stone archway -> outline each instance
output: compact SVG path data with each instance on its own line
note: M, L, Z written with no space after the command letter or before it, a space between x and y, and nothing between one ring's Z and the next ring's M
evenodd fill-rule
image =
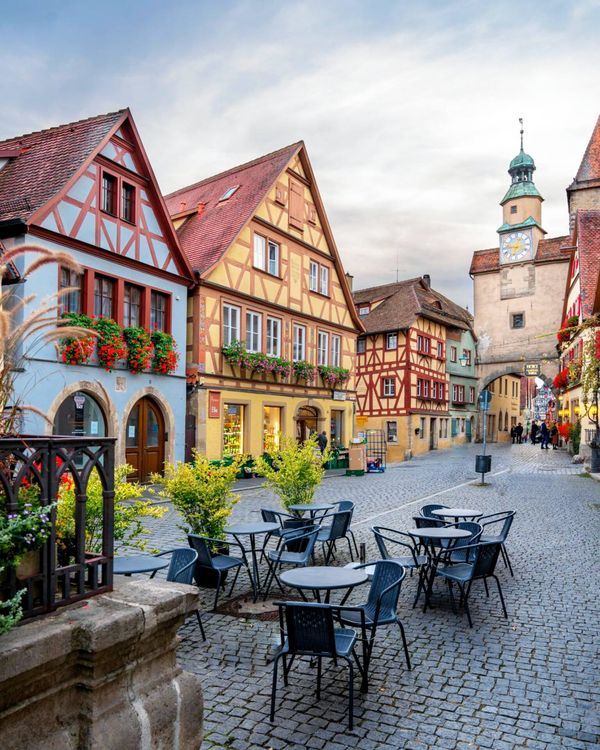
M118 456L119 436L118 417L116 409L106 390L96 381L78 381L67 386L57 395L50 405L47 415L48 421L45 421L45 434L52 434L55 420L60 407L68 397L73 395L79 391L87 393L97 401L103 413L106 423L106 433L108 437L117 437L117 454Z
M295 430L295 435L297 441L303 443L313 434L318 434L323 417L319 408L307 402L303 404L298 405L294 416Z

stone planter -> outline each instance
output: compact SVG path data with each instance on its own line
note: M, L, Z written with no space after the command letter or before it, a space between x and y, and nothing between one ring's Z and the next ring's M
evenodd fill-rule
M21 558L21 559L15 570L16 576L19 580L24 580L39 574L41 570L40 557L40 550L34 550L25 553Z

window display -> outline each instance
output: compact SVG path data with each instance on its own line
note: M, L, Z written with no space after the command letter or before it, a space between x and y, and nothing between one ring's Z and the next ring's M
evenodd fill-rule
M281 407L265 406L263 418L263 435L264 451L270 453L278 450L280 445L280 436L282 428L281 421Z
M332 410L331 413L330 429L331 443L331 447L343 445L343 418L344 412L340 410Z
M244 408L242 405L228 404L224 404L223 441L224 439L223 454L232 456L244 453L243 434Z

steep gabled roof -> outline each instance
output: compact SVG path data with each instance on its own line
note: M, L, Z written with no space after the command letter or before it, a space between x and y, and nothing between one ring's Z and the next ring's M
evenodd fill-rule
M0 149L14 149L19 152L0 171L0 220L20 219L25 222L60 191L68 181L76 175L84 162L95 152L106 137L124 118L127 109L114 112L7 139L0 142Z
M569 250L571 246L571 237L567 235L553 238L543 239L539 241L535 256L533 260L534 263L543 263L561 261L568 262L569 258ZM475 251L473 255L469 272L471 275L481 273L500 271L500 258L499 247Z
M592 181L600 181L600 116L599 116L573 183L569 186L569 190L575 189L583 183L588 183Z
M178 190L165 196L167 208L172 217L187 216L186 221L178 231L180 240L194 270L203 273L213 266L224 254L256 211L270 188L289 162L304 145L301 141ZM238 187L227 200L220 200L227 190Z
M371 312L361 318L368 334L405 329L411 327L419 316L453 327L465 330L472 329L473 318L469 312L429 286L422 276L406 280L356 291L353 295L356 305L380 302Z

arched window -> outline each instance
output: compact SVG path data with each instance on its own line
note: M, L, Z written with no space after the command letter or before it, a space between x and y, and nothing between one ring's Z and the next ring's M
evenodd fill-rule
M54 419L53 434L58 435L79 437L83 436L102 437L106 436L106 418L101 407L94 397L83 391L78 391L66 398L59 407Z

